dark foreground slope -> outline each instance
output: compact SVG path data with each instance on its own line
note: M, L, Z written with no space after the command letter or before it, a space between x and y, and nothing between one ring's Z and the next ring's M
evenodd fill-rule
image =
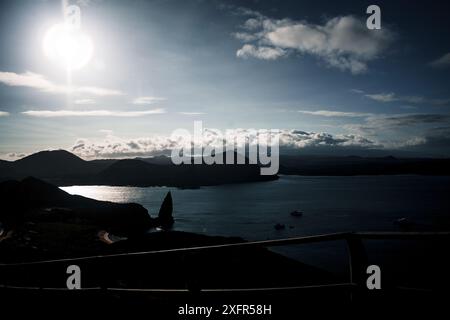
M44 221L90 225L106 228L122 233L144 231L151 227L161 224L170 223L170 217L163 222L158 218L152 219L146 209L137 203L124 204L100 201L76 195L71 195L55 186L35 178L30 177L21 181L11 180L0 183L0 220L6 228L13 228L28 223L35 223Z
M334 277L321 270L284 257L263 248L224 248L216 250L204 250L189 252L162 252L149 255L128 255L127 253L228 244L244 241L239 238L216 237L173 231L143 232L142 228L124 228L128 233L118 236L114 233L123 231L116 222L126 226L146 225L155 226L168 219L167 213L171 211L171 201L164 201L156 224L139 205L105 203L81 197L73 197L53 186L32 177L20 182L12 181L0 185L1 200L4 206L0 217L5 229L0 236L0 298L3 312L7 306L25 305L36 314L45 310L46 314L56 311L59 307L70 308L75 304L77 309L110 311L118 307L126 309L139 307L149 309L153 317L157 315L167 318L176 315L178 305L201 300L205 303L221 303L226 301L216 294L202 298L201 289L231 289L294 286L331 283L335 281ZM66 288L67 267L74 264L80 267L82 288L104 288L84 291L36 290L32 288ZM249 293L235 301L241 303L274 303L278 301L269 296L262 297L258 294ZM83 257L87 256L95 258L15 266L2 264ZM143 295L136 291L127 289L163 289L155 291L145 291ZM127 254L114 257L98 258L98 255ZM170 289L181 289L181 293L173 292L169 299ZM25 286L32 289L18 289ZM228 298L235 298L235 293Z

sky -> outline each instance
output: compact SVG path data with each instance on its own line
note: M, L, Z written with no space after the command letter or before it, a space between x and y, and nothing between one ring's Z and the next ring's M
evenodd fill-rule
M178 127L193 131L194 121L201 120L211 136L218 130L235 130L236 134L244 134L251 129L280 129L282 150L301 154L358 155L381 154L450 157L450 33L449 4L445 1L349 1L253 0L243 1L161 0L147 1L91 0L67 1L81 8L81 34L90 41L89 51L85 45L74 59L88 57L83 66L69 71L60 57L49 54L47 35L53 26L63 23L62 2L58 0L0 1L0 159L13 160L40 150L66 149L86 159L155 155L177 144L170 136ZM367 6L377 4L381 10L381 30L371 30L366 27Z

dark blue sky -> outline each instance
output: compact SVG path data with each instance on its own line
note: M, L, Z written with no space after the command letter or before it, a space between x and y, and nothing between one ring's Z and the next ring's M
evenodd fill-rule
M43 149L60 148L69 149L86 158L151 154L170 145L169 136L177 127L193 130L193 120L202 120L204 127L224 129L276 128L283 130L282 144L299 152L309 152L319 149L328 153L351 154L358 150L382 149L388 154L409 151L423 155L450 156L450 47L449 4L444 1L228 1L115 1L101 0L68 1L81 7L82 33L93 42L93 52L85 66L73 71L70 87L65 67L44 53L43 42L50 27L62 22L61 1L1 1L0 9L0 155L6 159ZM382 30L368 30L365 25L366 9L371 3L381 7Z

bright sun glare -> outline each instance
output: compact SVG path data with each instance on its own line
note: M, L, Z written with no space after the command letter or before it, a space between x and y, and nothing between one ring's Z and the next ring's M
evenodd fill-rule
M73 28L66 24L55 24L47 30L43 42L43 49L46 56L52 60L60 64L69 70L73 70L80 69L88 63L92 57L94 48L91 38L86 34L81 32L81 30Z

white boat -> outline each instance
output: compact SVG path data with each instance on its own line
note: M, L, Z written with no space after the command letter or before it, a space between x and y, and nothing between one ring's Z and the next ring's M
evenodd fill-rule
M295 217L299 217L303 216L303 212L298 210L295 210L290 213L291 215L291 216Z

